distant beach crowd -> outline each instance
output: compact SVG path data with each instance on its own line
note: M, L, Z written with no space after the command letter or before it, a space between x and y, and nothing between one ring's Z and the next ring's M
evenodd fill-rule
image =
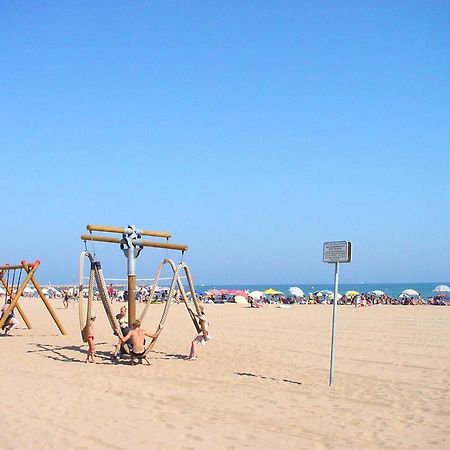
M328 290L313 292L306 295L300 288L290 288L295 295L286 295L282 292L269 289L265 291L250 291L235 289L213 289L195 294L199 301L212 304L235 303L247 304L251 307L257 308L269 304L284 305L333 304L334 294ZM352 305L356 307L366 307L376 305L425 305L450 306L450 300L444 286L442 292L438 292L433 296L423 298L420 293L412 290L405 290L398 298L388 295L381 291L375 291L364 293L349 291L342 295L338 294L337 305ZM170 288L164 286L155 288L152 299L151 297L151 286L138 287L135 293L136 301L141 303L154 302L164 302L168 299ZM66 302L77 297L78 291L76 287L68 288L45 288L45 294L50 298L62 298ZM109 284L108 289L108 294L112 301L128 302L128 291L120 286ZM178 304L182 299L181 292L175 291L171 301ZM34 291L24 292L24 296L35 296ZM99 295L96 291L95 295L99 300ZM189 298L191 293L187 293Z

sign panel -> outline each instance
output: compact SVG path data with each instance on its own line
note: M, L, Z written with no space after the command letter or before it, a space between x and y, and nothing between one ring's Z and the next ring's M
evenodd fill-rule
M351 262L352 254L352 247L351 242L347 241L334 241L332 242L325 242L323 245L323 261L329 263L346 263Z

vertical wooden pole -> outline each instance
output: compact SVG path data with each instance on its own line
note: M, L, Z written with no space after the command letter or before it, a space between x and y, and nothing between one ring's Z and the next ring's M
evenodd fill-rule
M136 276L137 275L133 274L132 275L128 275L128 314L129 326L131 327L132 323L135 321L136 317L136 303L135 294L136 280Z
M61 333L61 334L66 335L67 333L64 328L64 327L57 316L48 300L42 290L39 284L34 277L34 273L40 264L40 262L36 260L33 264L29 264L23 261L21 263L25 270L29 275L31 272L31 281L45 305L47 309L54 321Z
M39 295L58 328L63 335L67 335L67 333L64 327L57 316L48 300L42 290L40 286L36 281L34 277L32 277L31 280Z

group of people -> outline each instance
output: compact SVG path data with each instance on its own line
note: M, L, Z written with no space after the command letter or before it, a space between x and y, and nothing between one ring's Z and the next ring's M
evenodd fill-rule
M122 355L126 352L125 345L127 345L131 359L131 364L135 366L135 360L140 361L146 358L146 336L156 340L162 330L158 329L153 333L141 328L141 322L137 319L132 323L130 328L127 319L127 306L122 306L116 317L120 329L120 333L117 331L113 333L119 338L111 357L112 361L117 362ZM195 336L191 343L189 355L186 359L191 361L197 359L197 345L201 344L210 339L209 330L209 323L205 313L203 305L199 305L200 314L193 314L198 320L202 331ZM95 341L94 324L96 319L96 315L92 313L89 323L83 332L88 344L86 363L95 363Z
M376 305L431 305L450 306L450 302L445 295L436 295L425 300L421 296L415 297L404 296L403 298L396 298L385 294L381 295L377 295L372 293L357 294L359 295L347 296L344 295L337 300L337 305L352 305L358 307L362 307ZM333 302L332 297L315 293L311 293L308 297L287 297L279 295L268 298L264 297L257 299L247 298L251 308L257 308L261 307L265 304L329 304Z

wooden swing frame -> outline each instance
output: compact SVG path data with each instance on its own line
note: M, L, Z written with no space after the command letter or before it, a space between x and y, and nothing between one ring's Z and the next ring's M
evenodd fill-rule
M19 300L28 284L31 282L35 288L39 296L43 302L62 335L66 335L67 333L63 325L57 316L50 303L44 294L34 275L41 262L37 260L33 263L29 263L24 261L17 265L6 265L0 266L0 281L7 292L5 295L9 295L12 301L0 320L0 330L10 314L16 307L28 329L32 329L31 323L25 313L23 309L19 304ZM4 278L5 274L10 270L15 270L18 269L23 269L27 275L23 281L17 289L15 293L13 291L14 286L10 286Z

